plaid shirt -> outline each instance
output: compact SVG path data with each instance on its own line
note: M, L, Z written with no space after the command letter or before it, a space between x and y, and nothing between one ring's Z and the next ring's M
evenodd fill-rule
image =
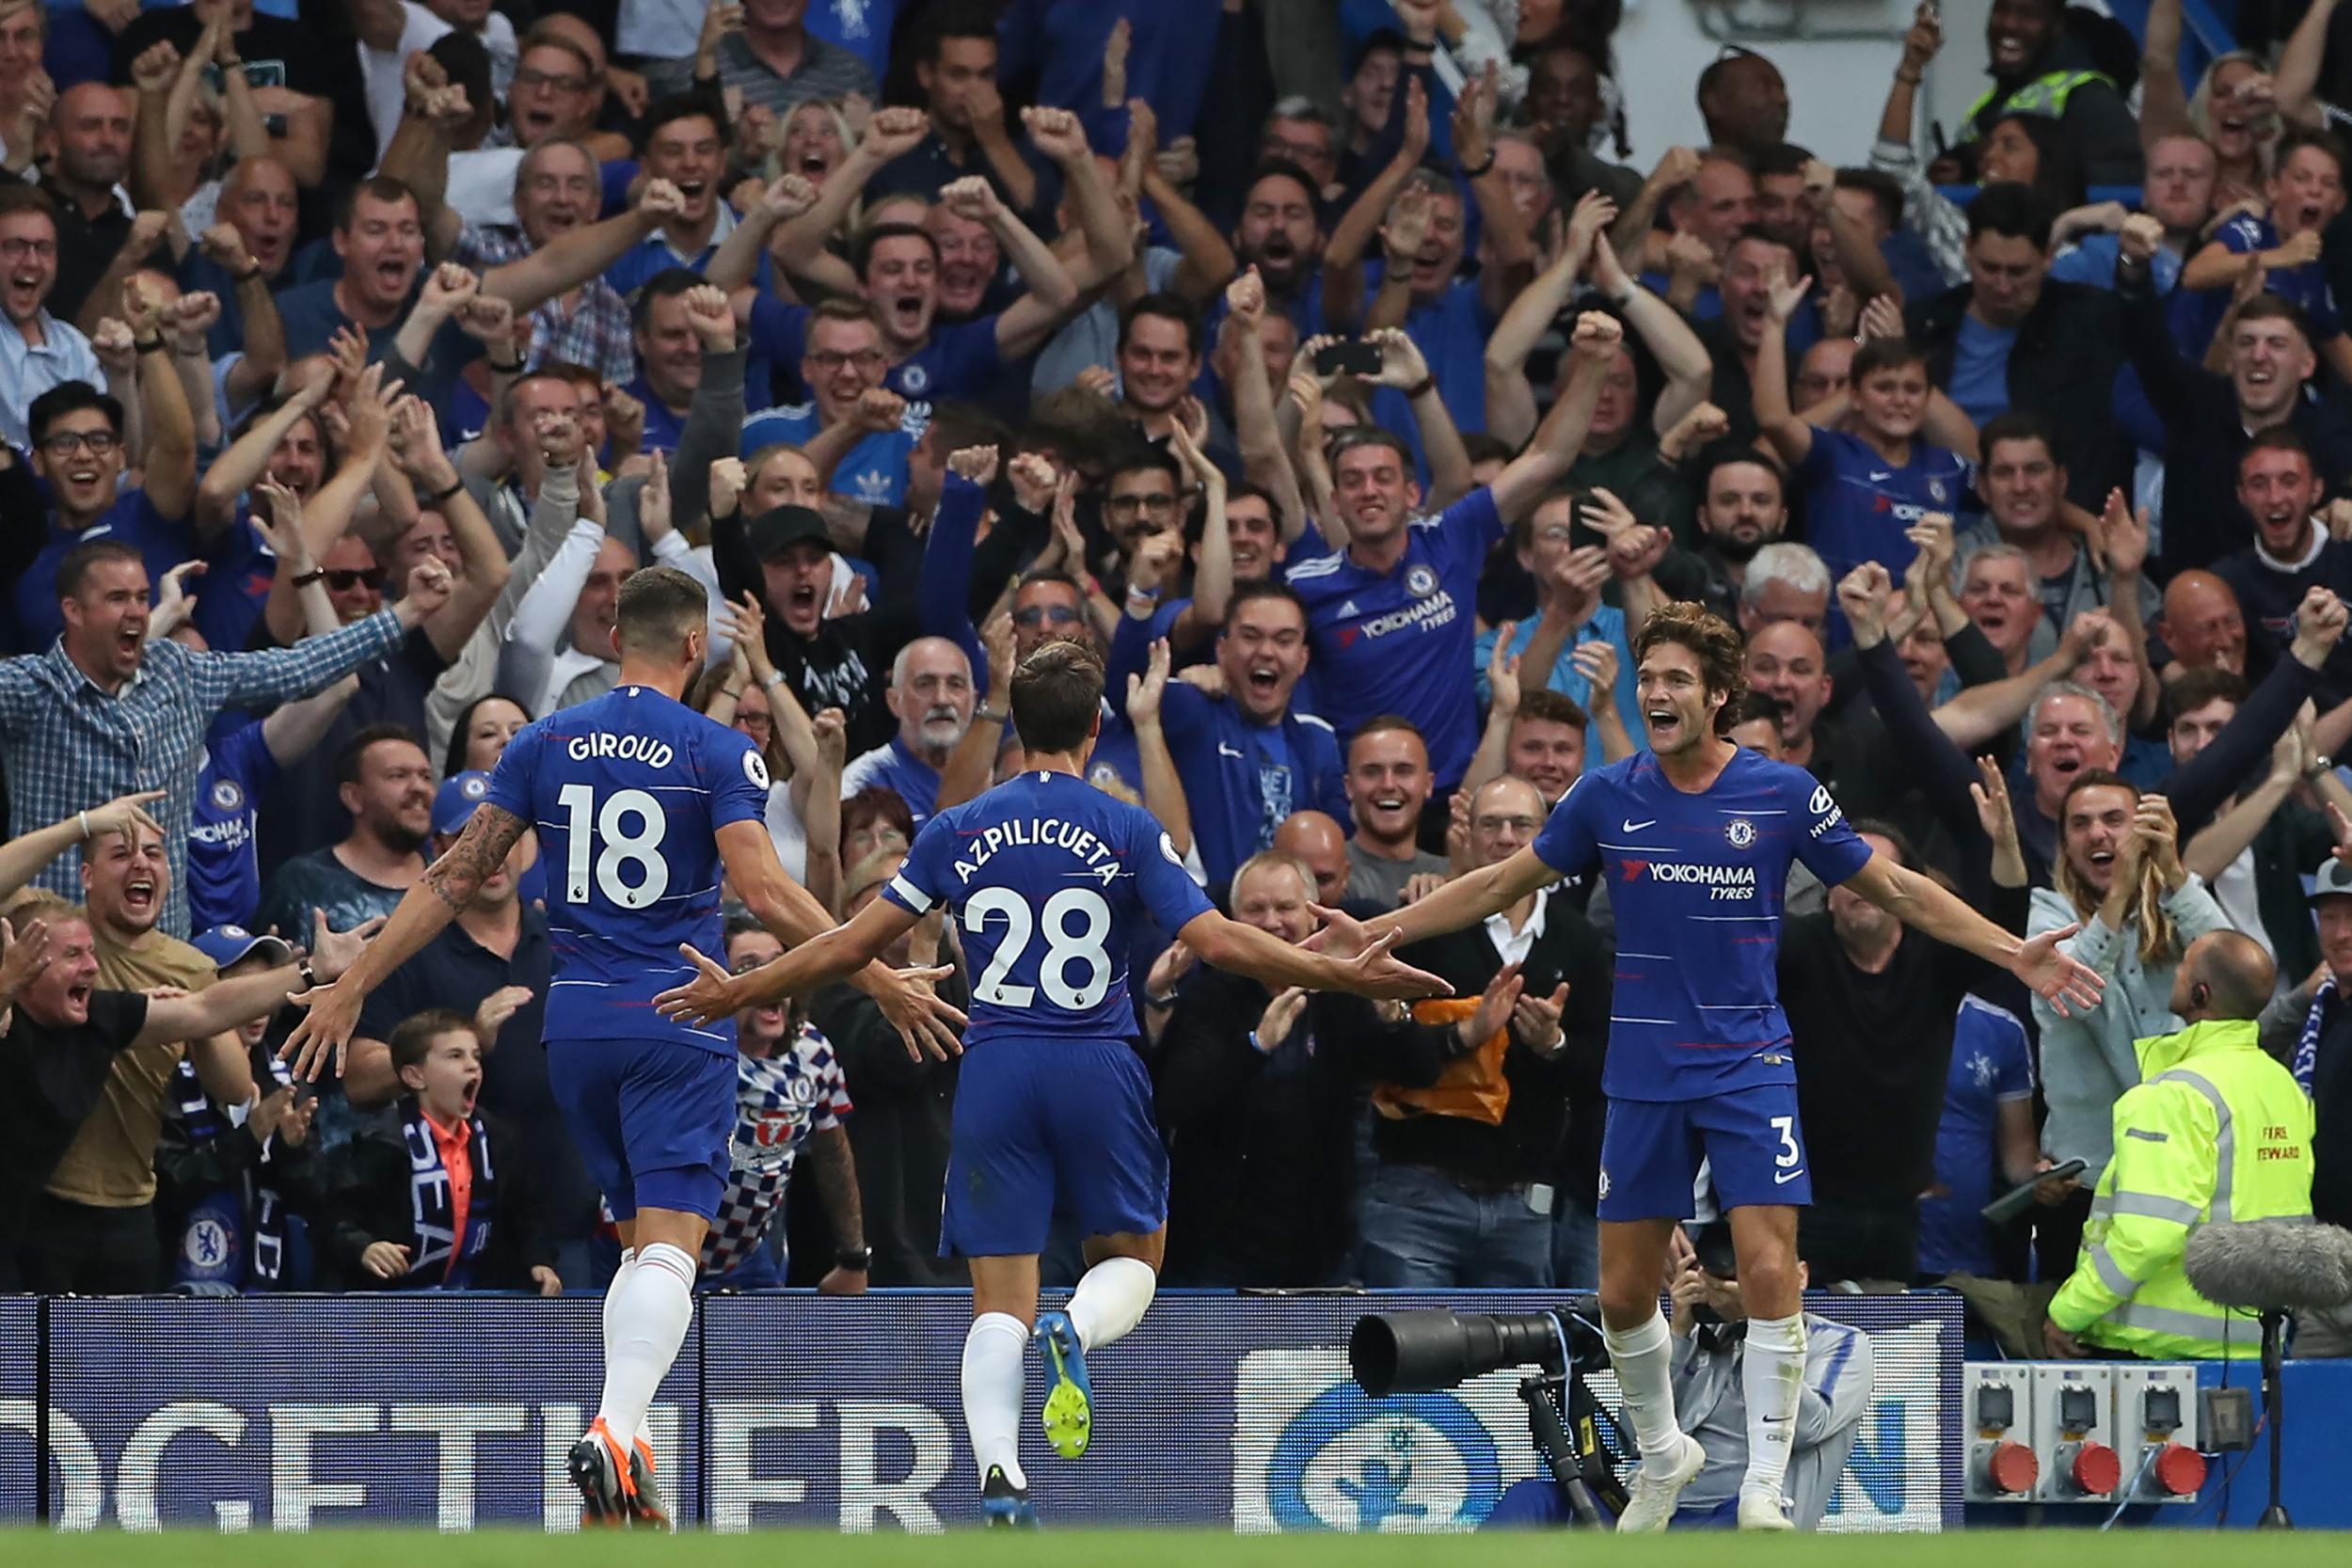
M0 753L10 787L10 836L22 835L125 794L160 787L167 797L149 808L163 828L172 875L160 927L172 936L187 937L186 847L196 784L205 752L204 736L211 720L225 707L270 705L309 696L374 657L395 648L405 632L389 610L291 648L253 652L198 652L167 640L148 643L138 673L115 695L103 690L68 659L61 639L46 653L0 660ZM69 898L80 897L80 852L76 848L54 860L34 881Z
M638 367L628 304L600 276L582 285L576 307L566 313L560 295L549 299L529 313L534 330L526 364L532 369L551 360L595 368L605 380L625 386L636 378ZM463 223L454 259L478 274L489 268L516 261L532 254L534 247L516 226Z

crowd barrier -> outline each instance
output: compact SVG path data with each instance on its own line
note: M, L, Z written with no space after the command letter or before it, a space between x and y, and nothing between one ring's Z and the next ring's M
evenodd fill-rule
M579 1508L562 1464L596 1396L600 1300L418 1295L0 1300L0 1519L92 1527L297 1530L341 1524L577 1528ZM1422 1306L1512 1311L1558 1298L1518 1293L1260 1296L1168 1291L1138 1332L1092 1358L1099 1402L1093 1450L1081 1465L1062 1465L1034 1443L1033 1496L1055 1524L1223 1527L1248 1532L1334 1529L1444 1530L1475 1528L1505 1487L1537 1468L1512 1373L1492 1373L1456 1392L1367 1400L1346 1376L1347 1331L1364 1311ZM977 1494L958 1414L958 1363L970 1298L950 1292L881 1292L848 1300L795 1293L707 1298L652 1417L664 1483L681 1522L730 1532L781 1526L930 1531L977 1522ZM1934 1530L1959 1523L1961 1312L1953 1297L1817 1297L1816 1308L1872 1334L1875 1398L1825 1528Z

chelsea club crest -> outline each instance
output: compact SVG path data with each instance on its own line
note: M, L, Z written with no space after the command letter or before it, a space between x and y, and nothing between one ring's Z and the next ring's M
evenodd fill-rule
M1408 594L1416 598L1426 598L1437 591L1438 584L1437 576L1433 569L1424 564L1416 563L1409 568L1406 576L1405 582Z
M1742 817L1733 817L1725 826L1726 840L1732 847L1744 849L1752 847L1756 837L1756 828L1749 819Z

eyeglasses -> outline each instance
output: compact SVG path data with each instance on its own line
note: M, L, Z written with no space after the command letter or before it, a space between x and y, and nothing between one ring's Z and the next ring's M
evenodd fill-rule
M853 353L834 351L811 351L807 358L822 372L834 372L848 366L868 369L882 363L884 356L879 350L869 349Z
M512 83L515 87L548 87L569 93L587 91L591 82L585 77L575 75L556 75L532 69L525 69L516 71Z
M1177 504L1177 498L1171 494L1153 493L1108 498L1104 508L1115 515L1132 515L1143 511L1162 513L1173 510Z
M1016 611L1013 618L1016 625L1026 627L1033 627L1049 622L1057 626L1077 623L1080 612L1073 607L1057 604L1028 606Z
M388 579L388 571L380 566L362 569L330 569L323 573L325 582L331 592L347 592L363 585L372 591L381 591Z
M735 721L736 727L752 734L765 736L772 732L772 719L769 714L738 712Z
M101 429L87 431L64 431L52 433L42 436L40 445L51 457L65 458L85 448L93 455L103 457L115 452L120 444L119 436L114 431Z
M28 255L44 259L54 259L58 254L56 240L35 240L20 238L0 239L0 256L12 260L21 259Z
M768 960L763 958L748 957L738 960L731 966L731 973L736 975L741 975L753 973L763 967Z

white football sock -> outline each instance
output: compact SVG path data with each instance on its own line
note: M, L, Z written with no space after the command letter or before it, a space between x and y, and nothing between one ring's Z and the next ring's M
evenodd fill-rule
M1604 1341L1620 1388L1626 1412L1633 1427L1645 1471L1661 1478L1670 1472L1670 1460L1680 1448L1671 1381L1672 1341L1665 1319L1654 1307L1646 1321L1633 1328L1622 1330L1604 1324Z
M1803 1316L1799 1314L1776 1319L1750 1318L1745 1338L1742 1370L1749 1456L1740 1490L1743 1496L1760 1493L1779 1497L1791 1453L1795 1421L1804 1384L1806 1337Z
M1093 1266L1085 1274L1065 1308L1084 1350L1090 1351L1112 1343L1135 1329L1155 1296L1156 1273L1150 1265L1136 1259L1114 1256Z
M672 1243L657 1243L640 1247L625 1285L607 1301L606 1384L597 1415L613 1437L626 1448L640 1433L658 1386L672 1366L692 1319L696 1260Z
M1006 1313L991 1312L977 1316L968 1331L961 1362L961 1403L970 1442L983 1485L991 1466L1001 1467L1015 1487L1026 1487L1026 1479L1018 1460L1018 1429L1022 1409L1029 1333L1017 1319Z
M615 1337L615 1309L626 1284L632 1275L637 1253L637 1248L629 1247L622 1251L618 1267L605 1292L602 1310L602 1342L609 1349Z

